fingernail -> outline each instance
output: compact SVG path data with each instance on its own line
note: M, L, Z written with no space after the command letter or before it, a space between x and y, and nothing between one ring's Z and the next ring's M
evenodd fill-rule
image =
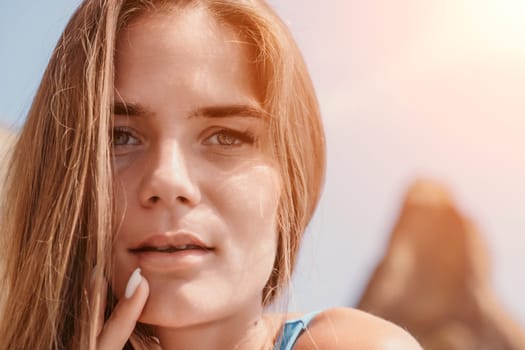
M132 274L127 284L125 291L125 297L129 299L131 297L132 297L136 290L142 280L141 272L140 268L137 268Z

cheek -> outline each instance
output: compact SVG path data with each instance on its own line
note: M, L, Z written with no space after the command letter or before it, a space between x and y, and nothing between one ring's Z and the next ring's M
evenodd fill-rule
M236 175L228 177L217 188L215 192L216 197L215 204L217 210L231 235L229 235L225 248L228 252L231 262L245 271L259 271L258 275L264 285L273 267L277 246L277 209L279 201L281 188L278 173L274 167L260 165L246 168L241 171L236 171Z
M137 200L136 193L140 176L138 171L129 171L113 175L113 185L114 207L114 218L118 226L125 224L124 220L127 208L134 203L132 202Z
M220 212L225 213L224 217L229 220L232 220L231 224L238 224L253 226L266 230L270 229L275 233L276 225L276 215L281 189L278 173L275 168L265 165L256 165L242 170L238 170L234 176L230 176L218 186L216 192L217 199L215 202Z
M217 194L223 198L221 202L222 207L221 215L231 233L228 242L224 247L228 251L232 285L241 286L249 293L254 293L258 299L272 272L277 251L277 211L281 189L278 173L275 169L268 166L255 166L240 172L223 183Z

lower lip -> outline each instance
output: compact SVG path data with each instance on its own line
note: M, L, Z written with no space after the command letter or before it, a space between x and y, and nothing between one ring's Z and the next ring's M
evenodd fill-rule
M140 267L145 270L152 271L168 272L172 271L183 270L194 268L201 264L210 256L212 252L211 250L197 249L192 249L168 253L164 252L143 251L145 252L134 252L133 254L138 257Z

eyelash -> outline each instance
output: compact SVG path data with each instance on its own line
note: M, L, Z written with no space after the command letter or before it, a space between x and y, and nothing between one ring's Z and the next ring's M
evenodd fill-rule
M203 143L207 145L215 145L223 147L239 147L243 145L253 145L256 141L255 137L253 133L249 131L239 131L226 128L222 128L209 136L205 139ZM139 144L140 142L139 138L135 134L133 130L126 127L116 127L113 129L112 140L113 147L120 147ZM228 137L233 138L233 143L229 144L222 144L218 139L216 143L209 141L213 138L217 138L222 135ZM120 144L116 144L115 140L117 139L117 134L126 135L128 138L126 143ZM129 143L129 138L136 140L131 143Z
M126 127L116 127L113 129L112 138L112 143L114 147L119 147L131 145L135 145L140 143L140 141L133 131L130 129ZM118 134L122 134L127 136L136 140L136 141L130 144L131 143L120 144L116 144L115 140L117 139L116 135Z
M223 147L239 147L245 145L253 145L256 141L255 136L249 131L240 131L224 128L215 132L206 138L203 143L209 145L215 145ZM227 144L221 144L217 137L222 135L233 139L233 143ZM210 140L213 138L217 138L217 143L212 143Z

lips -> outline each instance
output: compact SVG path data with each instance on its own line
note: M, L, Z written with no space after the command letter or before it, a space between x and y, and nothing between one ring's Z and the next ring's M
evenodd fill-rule
M148 252L165 253L174 253L191 250L199 250L208 251L214 249L195 235L187 233L176 233L174 234L155 234L148 237L136 246L129 249L130 252L135 253L144 253Z
M191 233L181 232L170 233L156 234L148 236L142 241L128 250L137 260L138 265L151 279L153 275L164 274L171 274L172 277L177 276L187 278L194 273L213 261L215 254L215 247L207 243L199 237Z
M174 246L170 245L157 247L151 246L146 246L135 249L131 249L130 251L134 253L147 252L169 253L173 253L181 251L190 250L206 250L208 249L200 246L194 245L188 244L190 245L184 245Z

